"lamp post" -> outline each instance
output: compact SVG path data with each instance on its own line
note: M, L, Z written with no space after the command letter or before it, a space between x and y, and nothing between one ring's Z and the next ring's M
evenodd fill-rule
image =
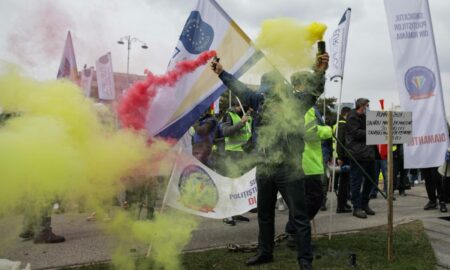
M123 45L126 43L127 45L127 74L126 78L127 82L127 88L129 85L129 67L130 57L131 43L136 42L140 43L142 49L148 49L148 48L147 44L143 41L135 37L131 37L130 35L126 35L128 36L121 37L119 41L117 41L118 44Z

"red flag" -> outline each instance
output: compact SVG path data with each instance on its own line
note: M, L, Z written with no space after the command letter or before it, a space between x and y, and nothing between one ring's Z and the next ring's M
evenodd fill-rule
M380 99L379 101L381 108L382 111L384 111L384 99Z

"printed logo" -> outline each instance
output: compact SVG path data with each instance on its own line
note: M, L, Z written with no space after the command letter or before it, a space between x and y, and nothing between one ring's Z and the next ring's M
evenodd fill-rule
M198 54L209 49L213 41L214 35L213 29L210 25L203 21L198 11L192 11L185 25L181 35L180 40L183 44L187 51L192 54Z
M434 95L436 85L436 81L434 73L429 69L425 67L421 66L416 66L409 69L406 73L404 77L405 82L405 86L409 94L411 99L415 100L422 99L426 99Z
M214 212L214 209L219 199L219 194L216 185L206 171L200 167L195 165L190 165L185 167L181 174L178 185L181 196L179 200L184 206L194 210L206 213L210 212Z

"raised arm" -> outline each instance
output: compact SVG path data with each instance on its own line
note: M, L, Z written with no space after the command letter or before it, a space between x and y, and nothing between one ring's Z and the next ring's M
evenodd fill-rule
M263 95L254 91L238 80L232 75L224 70L222 66L219 62L214 62L214 60L211 64L211 68L219 77L222 81L232 92L234 94L242 101L242 103L247 105L253 109L253 110L257 111L259 106L261 103L264 97Z

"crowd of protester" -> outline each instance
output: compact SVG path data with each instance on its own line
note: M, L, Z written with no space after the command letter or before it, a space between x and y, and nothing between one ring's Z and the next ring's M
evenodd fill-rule
M289 214L286 230L289 245L297 249L300 269L312 269L311 222L320 210L326 210L327 190L334 190L337 197L336 214L351 214L355 217L363 219L376 215L376 211L368 205L371 200L387 196L387 153L392 150L394 158L394 187L398 192L397 198L407 195L407 191L424 180L428 198L424 210L438 209L446 213L450 195L450 185L439 168L404 169L403 145L395 145L391 150L385 145L366 145L366 115L370 102L365 97L356 100L354 109L342 107L336 123L325 122L317 107L317 99L323 92L325 71L328 65L328 54L319 55L313 70L294 73L288 82L276 71L262 75L260 89L253 90L226 72L218 62L213 62L211 68L230 90L221 111L216 115L213 110L207 110L188 132L192 137L192 155L207 166L228 177L236 177L257 165L258 207L251 212L257 212L259 228L258 253L247 261L247 265L256 265L273 261L275 211L277 201L280 209L287 206ZM50 209L46 209L40 217L26 216L21 237L25 239L34 239L35 243L55 243L65 241L64 237L53 234L51 226ZM285 97L296 102L299 120L286 119L278 111ZM272 125L276 120L282 128L285 120L291 127L285 130L281 129L274 133L267 134L267 127ZM235 226L237 221L250 221L247 217L239 215L224 219L224 223ZM149 208L148 219L153 215L155 201L145 203ZM1 114L0 123L14 116ZM282 195L282 200L277 200L278 193ZM332 188L330 179L335 179ZM267 139L272 142L268 146ZM447 153L447 163L450 158Z

